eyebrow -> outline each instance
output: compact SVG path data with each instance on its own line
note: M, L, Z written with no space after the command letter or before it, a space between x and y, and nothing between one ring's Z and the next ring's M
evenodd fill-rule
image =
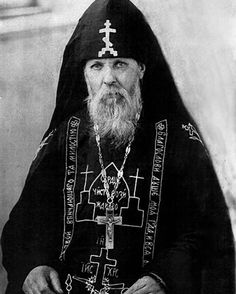
M128 61L123 59L119 59L115 60L115 64L117 62L120 62L128 64Z
M103 61L99 59L95 59L90 61L92 63L93 63L100 62L98 63L103 63Z

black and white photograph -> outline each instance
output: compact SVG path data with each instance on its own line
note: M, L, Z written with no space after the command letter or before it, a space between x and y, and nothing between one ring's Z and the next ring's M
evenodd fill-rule
M236 3L230 0L0 0L0 241L0 293L5 294L235 294L236 184Z

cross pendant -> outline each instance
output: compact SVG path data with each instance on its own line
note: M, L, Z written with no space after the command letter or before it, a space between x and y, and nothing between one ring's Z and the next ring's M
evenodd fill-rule
M107 208L106 211L106 216L96 216L97 224L105 224L106 226L106 244L105 242L106 249L114 249L114 226L117 225L121 225L122 223L122 217L120 216L114 216L114 209L111 209Z

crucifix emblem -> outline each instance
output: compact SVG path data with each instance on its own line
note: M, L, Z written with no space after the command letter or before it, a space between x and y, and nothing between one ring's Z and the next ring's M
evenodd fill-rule
M98 57L102 57L106 52L111 52L109 53L115 57L118 56L118 52L113 49L113 43L110 42L110 33L116 33L116 29L114 29L110 28L111 24L110 20L106 20L105 24L104 22L105 28L99 30L99 33L105 33L105 37L102 38L102 39L106 46L102 48L102 50L98 52Z
M72 288L72 284L73 280L83 283L85 286L87 291L91 294L107 294L112 292L123 293L126 289L124 283L111 283L109 276L109 272L113 269L117 270L116 269L117 264L117 260L108 257L108 250L104 248L100 248L100 255L90 255L90 264L96 265L96 271L92 277L88 278L81 277L74 275L71 277L69 273L65 282L68 293L69 294Z
M100 288L98 287L104 284L105 272L107 266L115 267L117 263L117 261L108 257L108 250L102 248L99 256L95 255L91 255L90 258L90 262L98 265L96 276L96 285L95 283L96 288Z
M114 209L111 209L107 208L106 211L106 216L97 216L96 218L97 224L105 224L106 226L106 244L105 242L106 249L114 249L114 226L117 225L121 225L122 223L122 217L120 216L114 216Z

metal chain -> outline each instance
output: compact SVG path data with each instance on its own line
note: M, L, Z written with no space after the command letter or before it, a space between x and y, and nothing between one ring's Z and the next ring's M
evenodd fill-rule
M102 154L100 140L101 142L100 136L98 132L98 125L96 124L95 123L94 128L95 134L98 151L99 161L101 168L102 179L106 195L107 195L107 202L109 207L107 208L112 209L113 209L113 203L116 191L117 190L120 183L120 180L123 176L123 172L126 161L131 150L131 145L134 139L134 136L131 138L126 148L124 157L123 162L120 169L118 170L117 175L116 184L115 182L114 188L110 194L109 189L109 184L107 178L106 170L105 170L103 158Z

